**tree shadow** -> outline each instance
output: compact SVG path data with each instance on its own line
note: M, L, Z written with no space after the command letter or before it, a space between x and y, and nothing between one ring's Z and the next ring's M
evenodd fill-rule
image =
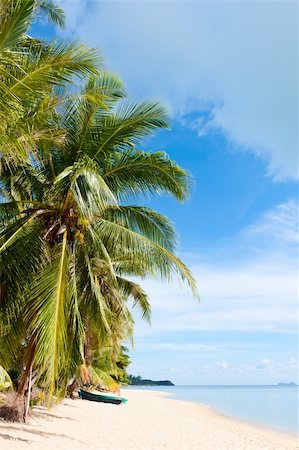
M43 437L45 438L58 437L74 441L79 444L85 444L85 442L75 439L70 436L63 434L52 432L46 432L41 430L37 430L26 428L26 425L25 425L21 427L17 427L12 425L4 425L4 427L1 423L0 428L0 430L10 430L22 432L31 434ZM19 438L10 437L11 440L15 439L18 440L23 440L26 442L30 442L23 439ZM10 439L8 435L1 435L0 433L0 437L4 436L8 436L6 439Z
M46 418L46 419L50 418L57 419L64 419L72 421L78 421L80 420L67 416L59 416L52 413L49 413L45 411L41 410L34 410L33 418Z
M7 434L1 434L0 432L0 439L10 440L14 441L18 441L28 443L29 443L30 445L31 441L24 439L16 437L11 436Z

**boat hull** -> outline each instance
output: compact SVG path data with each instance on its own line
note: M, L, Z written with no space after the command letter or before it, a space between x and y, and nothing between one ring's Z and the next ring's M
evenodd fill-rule
M84 400L94 401L104 403L116 404L118 405L126 402L127 400L123 398L119 398L100 394L96 394L92 393L82 390L80 390L79 393L79 397Z

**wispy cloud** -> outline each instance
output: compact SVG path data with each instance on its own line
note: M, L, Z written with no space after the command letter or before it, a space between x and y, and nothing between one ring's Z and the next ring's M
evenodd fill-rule
M146 344L146 348L149 348L155 350L169 351L173 351L196 352L209 352L216 349L216 345L214 344L210 344L188 343L181 344L173 343L168 342L170 343L165 342L165 343ZM140 344L138 347L140 348Z
M154 280L147 280L142 283L151 297L153 310L153 325L150 330L137 322L136 335L141 336L167 331L200 330L223 330L285 332L294 332L297 327L296 320L298 295L297 252L297 221L296 206L292 200L276 207L262 216L258 221L240 232L234 241L233 246L242 248L237 258L227 264L225 257L231 243L218 250L215 257L209 255L209 262L205 263L201 254L201 262L196 264L196 254L189 256L193 272L198 282L201 300L199 304L192 299L188 291L177 284L166 285Z
M170 285L151 280L143 281L144 287L151 297L153 313L152 327L147 327L140 321L136 319L136 351L141 353L147 362L143 368L133 364L132 371L174 379L179 383L262 383L273 383L296 380L297 361L295 357L297 350L295 336L297 329L298 297L298 275L297 264L298 248L296 236L297 223L296 204L291 200L277 206L261 215L257 221L246 227L231 241L222 244L215 254L203 255L189 254L184 256L191 262L192 270L198 282L201 299L199 304L191 298L190 293L175 283ZM227 258L232 244L236 251Z
M229 365L227 361L226 360L222 360L222 361L216 363L216 366L223 370L227 370L229 367Z
M256 366L256 369L264 370L265 369L269 369L272 365L273 367L273 360L267 358L263 358Z
M268 162L268 173L277 178L298 177L297 53L297 5L292 2L154 2L113 2L89 0L62 0L69 20L69 31L78 35L86 41L103 49L110 67L123 76L132 94L138 97L151 97L158 98L168 103L176 117L183 119L192 111L199 116L190 124L189 118L185 123L198 130L199 136L216 128L222 130L234 144L253 151ZM202 111L209 111L203 120Z
M288 244L299 244L299 212L298 203L293 200L289 200L289 201L278 205L277 207L270 211L266 212L262 218L258 222L251 226L246 231L246 233L252 236L263 237L263 239L271 242L275 245L284 246Z
M231 384L235 382L237 384L263 384L294 381L297 381L297 372L298 366L292 365L287 359L273 360L265 358L260 361L253 359L243 363L233 362L225 360L216 360L206 363L198 363L195 361L191 361L187 364L170 365L161 363L157 368L147 364L133 365L134 373L145 373L154 378L160 377L176 380L180 383L180 380L189 381L192 383L207 384Z
M198 305L186 290L182 290L178 285L169 286L155 281L147 281L143 283L151 298L153 311L153 324L151 328L145 327L137 321L136 336L158 333L166 331L203 330L223 330L283 332L296 331L297 291L297 272L281 265L279 260L271 261L271 255L269 255L270 261L254 265L252 261L247 265L243 262L241 268L233 267L228 270L224 267L212 266L207 267L203 265L192 268L198 282L202 301ZM280 258L276 253L273 257Z

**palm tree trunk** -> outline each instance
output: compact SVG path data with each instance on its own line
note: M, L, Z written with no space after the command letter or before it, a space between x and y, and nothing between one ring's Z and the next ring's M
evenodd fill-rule
M28 381L29 374L32 369L32 367L35 355L36 346L32 335L29 340L27 348L28 348L27 354L26 357L25 368L21 376L20 382L17 391L18 394L22 396L24 395L26 389L26 385Z
M32 385L32 371L34 359L35 355L36 347L34 340L34 336L31 336L28 343L27 350L26 360L25 364L25 368L21 376L15 400L15 404L18 405L23 404L23 421L26 422L27 417L29 409L30 401L30 396ZM25 398L25 392L28 385L28 393L27 404Z
M25 424L28 415L30 404L31 393L32 385L32 372L33 360L30 367L29 376L28 388L27 401L26 406L24 411L24 415L23 419Z

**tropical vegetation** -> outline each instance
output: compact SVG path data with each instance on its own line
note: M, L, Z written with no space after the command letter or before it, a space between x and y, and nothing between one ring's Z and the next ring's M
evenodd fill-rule
M13 404L24 404L24 396L31 391L33 383L38 384L49 406L56 399L62 398L80 384L102 385L113 388L118 382L127 382L126 368L130 360L122 343L133 336L132 307L138 308L145 319L150 320L150 304L148 296L136 280L154 276L169 280L173 274L187 282L196 296L195 282L188 268L175 254L177 239L172 223L163 215L139 203L151 194L168 194L183 202L188 193L189 175L163 152L147 152L140 150L142 140L168 125L167 115L162 105L152 102L130 103L120 77L103 70L102 60L96 51L77 43L45 42L29 36L30 26L37 15L43 13L61 27L64 23L64 12L51 0L0 0L0 266L0 379L9 384L8 373L12 374L17 393Z
M169 380L158 380L144 379L140 376L137 376L129 375L128 378L130 385L145 386L174 386L174 384Z

